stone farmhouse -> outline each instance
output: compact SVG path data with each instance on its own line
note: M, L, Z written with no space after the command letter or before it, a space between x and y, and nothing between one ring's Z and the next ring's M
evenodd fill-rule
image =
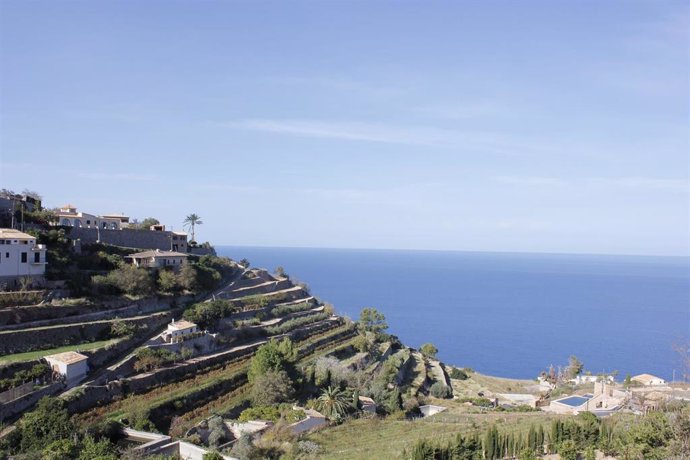
M46 245L36 244L36 238L31 235L19 231L14 229L0 228L0 283L5 283L9 285L17 286L20 279L28 277L35 281L41 281L45 273L46 259Z

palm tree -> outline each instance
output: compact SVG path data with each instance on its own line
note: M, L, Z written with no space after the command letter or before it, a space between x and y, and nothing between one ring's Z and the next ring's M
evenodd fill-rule
M183 223L185 229L191 229L191 241L195 241L195 226L203 224L200 217L197 214L193 213L186 217Z
M330 420L336 420L341 418L346 412L348 403L348 399L345 393L336 387L328 386L319 397L316 405L318 410L326 416Z

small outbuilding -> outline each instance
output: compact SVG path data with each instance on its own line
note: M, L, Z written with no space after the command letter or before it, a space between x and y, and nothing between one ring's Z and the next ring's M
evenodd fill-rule
M631 378L632 381L637 382L645 386L652 386L665 385L666 381L659 377L649 374L643 374L637 375Z
M77 383L87 375L88 371L88 357L76 352L70 351L57 354L45 356L44 358L52 368L53 372L62 375L65 379L66 383L70 386Z
M199 332L198 325L190 321L182 320L177 321L173 320L167 327L167 335L174 339L179 338L185 338L195 334Z
M368 397L363 396L359 396L358 398L361 409L363 412L367 412L375 414L377 409L377 406L374 400Z

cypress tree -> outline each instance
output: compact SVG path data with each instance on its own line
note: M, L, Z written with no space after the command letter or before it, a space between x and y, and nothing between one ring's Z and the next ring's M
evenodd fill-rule
M540 425L537 431L537 448L536 452L539 456L540 455L542 454L544 449L545 435L544 430L542 425Z

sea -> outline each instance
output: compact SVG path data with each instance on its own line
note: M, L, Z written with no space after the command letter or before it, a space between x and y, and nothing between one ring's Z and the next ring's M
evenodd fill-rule
M280 266L295 280L306 282L314 296L335 306L338 313L356 319L363 307L374 307L386 316L390 333L397 335L403 343L415 347L431 341L439 350L438 357L446 363L501 377L532 379L551 366L566 366L570 355L576 355L593 374L618 371L619 381L627 374L651 373L669 380L682 378L681 354L675 348L690 346L690 257L674 257L540 254L439 251L334 249L221 246L216 248L218 253L236 260L247 258L252 265L273 271Z

